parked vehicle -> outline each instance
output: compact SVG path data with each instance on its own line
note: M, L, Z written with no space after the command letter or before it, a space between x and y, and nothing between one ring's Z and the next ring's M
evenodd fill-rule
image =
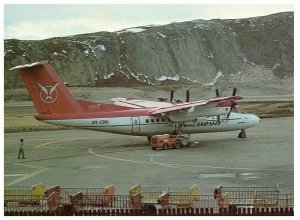
M151 141L151 145L153 150L156 150L157 148L161 148L165 150L169 149L170 148L176 148L185 147L190 145L189 139L190 138L182 135L178 135L164 134L162 135L156 135L152 136Z

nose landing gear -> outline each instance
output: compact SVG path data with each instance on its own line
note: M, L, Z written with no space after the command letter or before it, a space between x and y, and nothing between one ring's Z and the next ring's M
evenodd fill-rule
M246 133L245 129L242 129L238 135L238 138L246 138Z

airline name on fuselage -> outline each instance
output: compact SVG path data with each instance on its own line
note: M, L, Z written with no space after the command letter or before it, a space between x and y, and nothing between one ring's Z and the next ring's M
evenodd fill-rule
M181 127L194 127L205 126L209 126L220 125L221 123L221 121L211 121L207 122L197 122L192 124L191 122L190 124L186 123L180 124Z

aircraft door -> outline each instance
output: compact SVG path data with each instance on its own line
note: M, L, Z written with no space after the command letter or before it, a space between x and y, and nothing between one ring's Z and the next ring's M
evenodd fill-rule
M139 117L131 117L132 123L132 132L133 134L141 132L140 131L140 121Z

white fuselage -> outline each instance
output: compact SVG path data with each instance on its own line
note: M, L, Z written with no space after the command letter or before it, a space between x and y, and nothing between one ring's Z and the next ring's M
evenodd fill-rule
M237 130L245 129L257 125L260 120L257 116L251 114L231 112L229 119L226 115L208 117L197 118L193 121L177 123L170 121L165 117L146 116L130 117L97 118L72 119L54 120L41 120L44 122L57 125L69 126L79 128L119 134L142 136L171 133L175 130L178 130L178 126L180 126L181 133L187 134L198 133L219 132Z

